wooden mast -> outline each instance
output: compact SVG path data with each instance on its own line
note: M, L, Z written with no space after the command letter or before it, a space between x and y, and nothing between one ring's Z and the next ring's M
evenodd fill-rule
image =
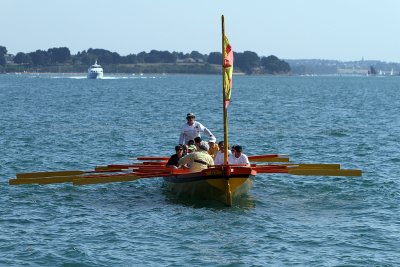
M225 168L224 166L225 172L225 193L226 197L225 201L227 206L232 206L232 195L230 185L229 176L230 170L229 172L228 159L228 122L226 100L225 85L226 87L224 62L225 58L225 32L224 21L224 17L222 14L221 18L222 22L222 78L223 84L222 82L223 104L223 111L224 133L224 162Z
M225 45L224 47L225 37L224 17L223 14L221 18L222 20L222 84L223 104L223 113L224 133L224 165L228 165L228 117L226 105L225 82L225 70L224 65Z

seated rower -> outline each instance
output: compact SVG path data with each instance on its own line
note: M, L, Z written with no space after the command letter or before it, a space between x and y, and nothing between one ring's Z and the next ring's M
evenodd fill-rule
M234 165L242 165L248 167L250 167L251 166L247 156L246 155L242 153L243 148L239 145L237 145L233 147L232 151L232 155L230 155L228 159L228 163Z
M184 156L186 156L188 154L192 153L196 151L196 147L194 144L189 146L188 145L187 152ZM189 168L190 170L190 164L186 164L181 167L183 168Z
M198 150L185 156L180 159L178 163L178 167L186 164L190 165L190 171L193 172L198 172L209 167L214 165L214 162L212 158L208 153L209 147L207 143L203 141L201 142L200 142Z
M177 169L178 168L178 164L179 160L183 157L183 147L180 145L176 145L175 148L176 153L171 156L166 165L167 168L173 168Z
M194 144L196 147L197 149L202 141L201 137L197 137L195 138L194 139Z
M211 137L208 143L209 144L209 148L208 152L215 161L215 159L217 154L219 150L219 146L216 143L216 139L215 137Z
M224 165L224 141L220 141L218 144L219 150L214 160L214 164L217 165ZM228 148L228 160L229 158L229 157L232 153Z
M189 146L188 147L188 153L192 153L196 151L197 149L195 145L191 145Z
M195 145L195 144L194 140L189 140L187 144L188 146Z
M188 153L188 145L182 145L183 151L183 156L187 155Z

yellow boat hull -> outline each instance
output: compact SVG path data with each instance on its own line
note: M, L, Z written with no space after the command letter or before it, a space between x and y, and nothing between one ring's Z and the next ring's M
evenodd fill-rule
M200 172L184 174L178 174L164 178L168 189L178 196L189 196L204 199L216 199L221 201L228 205L232 205L233 199L240 196L248 193L254 183L252 177L256 174L250 167L224 166L204 170Z

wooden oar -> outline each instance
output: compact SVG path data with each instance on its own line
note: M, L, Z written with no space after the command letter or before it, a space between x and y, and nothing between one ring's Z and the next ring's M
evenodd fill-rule
M85 171L75 170L65 171L60 171L42 172L22 173L18 173L16 176L17 179L28 179L45 178L66 177L71 176L75 176L85 174L95 173L102 172L122 172L131 171L128 169L102 169L104 170Z
M265 155L260 155L248 156L249 161L252 162L288 162L289 160L289 158L287 154L267 154Z
M340 164L284 164L280 165L274 164L270 164L272 165L255 165L251 167L258 172L263 173L263 170L267 170L269 172L268 170L273 169L323 169L340 169Z
M255 158L257 159L249 158L250 163L251 162L289 162L289 158L287 157L267 157L265 158Z
M109 175L87 176L88 177L77 177L73 179L73 185L80 185L97 184L101 183L120 182L124 182L133 181L139 179L140 177L135 174L131 173L133 174L129 174Z
M19 179L40 178L49 177L60 177L80 175L86 173L85 171L73 170L69 171L60 171L46 172L42 172L24 173L20 173L16 175L16 178Z
M128 169L133 169L141 167L150 167L150 168L154 166L157 167L161 166L165 166L166 162L141 162L143 163L129 164L115 164L103 166L96 166L95 169L97 171L116 171Z
M286 154L267 154L265 155L260 155L248 156L249 161L254 162L288 162L289 160L288 155ZM170 158L166 157L158 156L154 157L146 156L144 157L130 158L131 160L150 161L148 160L157 161L166 161Z
M83 177L85 177L80 175L91 174L95 175L96 173L100 175L99 172L103 174L107 172L124 172L128 171L132 174L132 170L128 170L122 169L115 170L107 169L109 170L87 171L81 171L77 170L67 171L38 172L28 173L20 173L16 175L16 179L10 179L9 182L10 185L31 184L47 184L58 183L73 182L73 179Z
M289 167L288 172L288 173L294 175L302 175L323 176L359 176L363 175L361 170L356 170L336 169L306 169L296 168L290 169Z
M283 164L289 168L296 169L340 169L340 164L305 164L302 163L298 164Z
M256 160L257 159L271 158L280 157L286 157L289 155L287 154L267 154L263 155L256 155L248 156L249 160L252 159Z
M159 173L138 173L137 175L141 178L150 178L165 177L173 175L169 172L161 172Z
M165 157L161 156L152 157L148 156L149 157L143 156L145 157L129 158L131 159L143 161L150 160L166 161L168 161L169 157Z
M90 176L86 176L78 177L73 179L73 185L78 185L97 184L101 183L120 182L125 182L132 181L143 178L154 178L170 176L172 175L173 169L166 169L159 171L147 172L143 173L141 172L137 172L129 174L102 175Z
M277 168L269 168L267 169L253 169L258 173L288 173L288 170L287 169Z
M29 178L24 178L10 179L9 182L10 185L14 185L31 184L48 184L59 183L72 182L75 176L57 176L55 177L49 177Z
M107 166L96 166L95 168L95 172L116 172L125 170L133 168L134 167L118 168L111 168Z

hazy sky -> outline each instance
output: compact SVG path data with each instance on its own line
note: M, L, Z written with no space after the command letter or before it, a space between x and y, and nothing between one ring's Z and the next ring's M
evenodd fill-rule
M267 56L272 54L284 59L310 59L315 58L345 60L377 60L400 62L400 0L392 0L244 0L196 0L115 0L111 1L99 0L70 0L66 1L48 0L0 0L0 45L5 46L9 53L25 52L67 46L73 54L89 48L102 48L125 55L154 49L183 52L190 52L194 50L207 54L221 49L221 14L225 15L226 32L235 52L242 52L247 50L255 52L260 56Z

